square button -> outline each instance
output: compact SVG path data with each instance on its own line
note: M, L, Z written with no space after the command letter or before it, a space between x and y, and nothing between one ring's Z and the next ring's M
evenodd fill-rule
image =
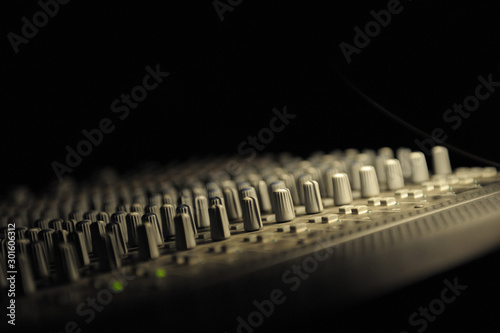
M407 198L408 196L408 190L406 189L403 189L395 191L395 196L398 198Z
M373 197L368 199L368 205L371 206L380 206L381 202L381 198L379 197Z
M292 233L299 233L304 231L307 230L306 224L304 223L300 223L290 226L290 229Z
M321 219L322 223L332 223L338 220L338 215L336 214L328 214L330 215L323 216Z
M434 190L434 183L430 182L425 182L421 184L422 189L426 191L430 191Z
M306 213L305 206L298 206L294 208L296 216L297 215L302 215Z
M408 192L408 194L410 198L414 198L414 199L423 197L423 191L421 190L412 190Z
M383 206L391 206L396 204L396 199L393 197L384 197L383 199L382 197L381 204Z
M352 210L352 214L360 215L361 214L366 214L368 210L367 211L367 206L363 205L358 205L360 206L356 206L351 209Z
M344 214L351 214L352 212L352 208L355 206L351 205L345 205L340 207L339 208L339 213Z
M277 228L277 232L289 232L290 230L290 225L284 225L282 226Z
M317 216L313 218L311 218L307 221L310 223L321 223L322 221L322 217L318 216Z

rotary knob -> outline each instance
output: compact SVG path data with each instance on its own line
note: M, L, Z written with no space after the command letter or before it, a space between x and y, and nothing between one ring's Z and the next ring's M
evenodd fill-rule
M361 197L367 198L379 195L380 191L376 173L373 166L364 166L360 168L359 175L360 175L361 191Z

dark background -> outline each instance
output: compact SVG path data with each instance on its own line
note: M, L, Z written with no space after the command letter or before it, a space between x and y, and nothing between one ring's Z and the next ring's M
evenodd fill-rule
M176 1L162 3L150 1L110 4L94 1L73 0L61 8L16 55L6 36L9 31L20 35L23 15L29 18L41 8L34 0L2 6L3 58L1 77L4 83L0 126L2 163L0 192L5 193L11 185L20 184L40 188L57 179L50 163L57 161L64 163L66 144L74 148L83 137L81 130L96 128L102 118L111 118L116 127L70 175L83 180L102 166L111 165L124 171L143 161L156 160L163 162L210 154L236 154L239 143L269 124L272 109L285 107L297 117L265 147L264 152L288 151L305 156L315 151L351 148L407 147L418 149L413 141L425 138L373 107L348 86L341 74L394 115L429 135L435 127L442 127L448 137L446 142L472 154L499 163L497 120L500 92L496 92L455 131L442 120L444 111L474 92L479 74L485 77L492 73L495 81L500 82L499 11L495 1L402 1L403 10L358 54L347 64L339 48L341 41L353 44L354 27L363 28L372 18L369 11L386 9L388 1L326 1L322 2L272 1L243 1L220 20L211 1L200 2ZM157 64L171 75L122 121L110 109L111 102L142 82L148 65L154 68ZM453 166L488 164L450 152ZM468 303L471 308L483 301L479 298ZM410 305L419 306L418 300Z
M371 98L405 121L428 134L436 127L442 127L448 137L446 142L478 156L500 163L494 144L499 139L495 120L500 94L494 93L455 131L441 119L445 110L474 92L478 76L492 73L499 82L498 10L493 1L459 2L402 1L402 13L392 16L391 21L348 65L339 48L341 41L353 44L355 26L362 28L373 19L369 11L387 9L387 1L367 2L337 1L333 4L278 1L257 3L245 1L224 14L224 21L220 21L212 2L163 5L153 2L107 4L74 0L60 7L57 14L15 53L6 36L9 31L21 35L22 16L30 18L41 8L34 0L2 11L4 26L2 79L5 83L0 134L3 161L1 181L4 186L19 183L40 187L56 179L51 163L55 160L64 164L66 144L73 148L83 139L82 130L96 128L102 118L111 118L116 127L70 175L82 180L102 165L112 165L125 170L142 161L155 160L167 161L208 154L236 154L239 143L269 124L272 109L284 107L299 116L265 148L264 152L288 151L305 156L317 150L406 146L417 150L414 140L423 137L385 115L365 101L348 86L338 73L343 75ZM146 67L157 65L171 75L122 121L110 109L111 102L142 82ZM451 152L453 165L483 165Z

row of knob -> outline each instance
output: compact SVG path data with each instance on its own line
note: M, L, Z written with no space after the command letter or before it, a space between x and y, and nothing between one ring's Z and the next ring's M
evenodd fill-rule
M323 210L319 182L312 179L311 175L304 174L297 179L298 187L295 191L291 192L289 188L294 182L288 182L287 179L272 182L267 190L265 181L256 182L256 187L245 187L238 192L238 188L232 187L225 187L223 191L207 185L209 197L218 197L217 205L221 205L225 211L219 213L219 220L236 220L243 217L246 231L258 230L261 225L260 210L268 213L272 211L276 214L276 220L280 222L289 220L294 217L294 206L293 193L302 198L300 202L304 204L307 213L316 213ZM352 189L360 189L361 197L367 198L376 196L380 194L379 181L375 167L368 165L361 165L353 164L353 169L351 173L351 181L346 173L336 173L330 174L330 184L332 189L335 205L340 206L352 203ZM184 200L180 200L182 209L179 213L187 213L193 226L193 234L196 235L196 228L210 227L216 218L209 218L212 207L212 201L209 209L207 197L203 195L198 195L192 200L187 200L188 196L183 196ZM162 221L157 228L161 234L170 237L176 235L173 220L175 213L175 206L171 204L164 204L160 207L151 204L146 206L146 217L154 213L157 219ZM388 190L397 190L404 187L404 173L399 160L388 158L384 162L384 175ZM409 153L409 159L412 171L412 179L414 183L425 183L429 178L425 156L420 152ZM443 174L449 174L451 170L447 150L443 147L433 147L433 158L436 170ZM102 220L109 223L109 218L106 213L90 212L83 217L91 221ZM131 212L142 212L142 206L134 203L131 207ZM43 230L49 228L47 220L39 222ZM219 233L226 234L216 229L212 236L217 239ZM83 218L75 216L73 221L78 221ZM128 218L134 218L134 214L129 214ZM124 222L121 227L126 230ZM121 215L115 212L114 217ZM359 187L352 184L359 183ZM162 225L166 225L163 232Z
M151 204L145 213L137 211L113 213L111 217L104 213L98 213L90 219L77 222L73 220L64 221L55 219L46 224L40 223L40 228L32 228L20 227L16 229L19 253L27 254L30 247L37 277L47 277L50 263L58 262L66 278L73 281L78 278L78 267L89 266L91 254L99 259L99 267L104 270L120 267L122 258L127 256L129 247L138 247L140 259L153 259L159 256L159 248L163 247L165 241L174 237L177 250L193 249L196 245L197 229L210 226L212 240L217 241L226 239L230 237L228 214L226 208L234 206L235 201L225 201L218 197L212 197L209 208L205 200L194 218L190 205L181 204L176 208L170 204L164 204L159 208ZM254 187L240 189L239 194L244 227L245 231L256 231L263 227L258 196ZM272 192L271 201L277 222L286 222L295 218L295 211L291 193L282 181L271 184ZM302 185L306 212L310 214L319 213L324 209L318 182L310 179ZM332 176L333 187L336 199L336 206L352 203L352 196L348 178L344 172ZM373 167L366 166L360 171L363 184L377 183ZM370 192L370 197L377 194Z
M291 192L283 180L270 183L271 197L261 196L261 200L269 200L277 222L283 222L290 221L295 218L295 210ZM260 210L261 205L255 188L249 187L240 190L241 205L243 213L244 228L247 232L262 229L262 222ZM229 238L229 223L225 206L220 198L210 198L214 203L209 209L212 239L216 241ZM323 209L323 203L318 182L306 176L299 177L300 191L303 197L306 213L311 214L320 213ZM331 179L333 191L334 205L339 206L351 204L353 200L352 189L348 175L344 173L334 173ZM374 167L369 165L359 167L359 176L361 192L361 197L366 198L375 197L380 194L379 181ZM399 159L387 159L384 164L388 190L399 190L405 186L403 172ZM420 183L427 181L429 177L425 156L420 152L414 152L409 155L412 172L413 182ZM435 147L433 153L435 168L443 175L451 173L451 169L447 150L443 147ZM189 224L187 214L183 219L183 223L179 223L179 227L183 229L181 238L177 237L177 249L183 249L194 247L196 243L194 239L196 229L191 233L184 232ZM235 210L235 201L231 201L231 210ZM189 235L190 239L186 240L186 235ZM175 225L178 228L177 221Z
M40 198L30 198L20 205L0 205L0 226L6 225L8 217L14 216L17 225L34 226L35 221L40 218L51 220L55 218L80 220L92 218L83 216L82 212L93 212L105 211L110 215L117 211L132 211L139 209L135 205L155 204L159 207L164 203L175 204L179 202L192 206L194 216L198 216L195 206L207 208L209 198L215 196L222 198L228 203L226 207L230 220L242 219L241 205L231 203L238 197L240 188L254 187L260 200L261 212L270 213L274 211L272 192L276 189L285 187L290 189L294 205L305 205L304 183L313 180L318 182L320 192L323 197L334 197L331 179L335 173L343 172L348 174L352 190L361 191L360 169L364 166L371 165L375 168L379 185L390 190L401 188L405 182L422 183L429 178L425 156L419 152L412 152L407 149L398 149L398 160L394 159L391 148L379 149L379 154L372 156L366 152L355 155L346 152L346 156L339 160L333 160L333 155L323 155L323 159L312 157L308 160L278 163L266 160L265 165L245 165L242 172L233 178L212 179L198 173L193 176L184 175L176 178L175 172L168 169L151 175L146 181L136 177L124 180L117 177L107 177L112 185L104 185L100 182L96 183L84 183L82 188L77 188L73 185L64 183L50 195ZM444 147L434 147L433 157L436 173L445 174L451 172L447 151ZM206 226L208 218L206 213L200 215ZM181 183L176 180L186 177ZM197 200L205 200L205 202L194 202Z
M22 265L28 265L29 261L33 262L33 267L25 270L34 270L37 277L48 277L50 265L55 264L66 280L75 281L78 277L78 268L89 266L91 256L99 258L99 267L104 270L120 267L122 258L127 257L129 247L138 247L139 259L153 259L159 256L159 249L175 236L175 246L179 251L195 248L198 228L210 228L211 240L218 241L230 238L229 221L242 218L245 231L255 231L263 228L261 211L267 213L274 212L276 221L281 222L292 221L295 217L294 201L304 204L306 213L311 214L320 213L323 209L321 184L309 174L300 175L296 180L285 175L280 179L269 184L262 180L236 187L230 186L222 188L207 183L206 195L195 194L191 201L186 195L181 195L177 208L167 194L166 202L159 206L154 204L146 205L144 211L139 203L132 204L129 212L121 211L109 215L102 212L90 212L84 216L73 216L75 219L65 221L56 219L49 221L42 219L35 228L22 227L17 229L18 239L17 245ZM390 154L380 154L374 166L353 162L349 173L328 171L325 186L330 188L336 206L350 205L353 200L352 190L360 190L362 198L375 197L380 194L379 184L383 178L388 189L395 190L402 189L409 174L413 183L425 183L429 178L425 156L419 152L410 152L407 156L412 173L406 173L399 160L391 158ZM444 175L452 173L446 148L442 147L434 147L433 152L434 169L437 174ZM31 257L27 261L23 256ZM6 268L1 263L0 268ZM379 167L383 161L383 168Z

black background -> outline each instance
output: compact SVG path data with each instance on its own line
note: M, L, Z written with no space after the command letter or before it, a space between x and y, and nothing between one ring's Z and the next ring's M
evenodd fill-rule
M269 124L272 109L286 107L298 117L266 147L264 152L287 150L305 156L317 150L406 146L418 150L414 141L423 137L403 126L367 103L340 78L339 72L370 97L395 115L430 135L435 127L442 127L448 137L446 142L478 156L500 163L494 143L499 139L494 118L500 97L496 92L454 131L442 118L444 111L474 92L478 76L493 73L495 80L500 81L497 9L492 1L449 3L422 1L403 1L401 14L392 15L391 22L358 54L354 54L348 65L338 45L342 40L352 45L356 26L362 28L373 19L369 11L387 9L387 1L366 3L337 0L334 4L285 1L256 3L244 1L231 11L225 11L222 23L211 2L161 5L156 2L105 4L94 2L73 1L60 6L59 12L15 53L6 36L3 40L5 95L1 126L3 163L2 184L24 183L33 186L42 186L56 179L51 162L65 162L67 144L74 149L83 138L82 130L96 128L102 118L111 118L116 127L70 175L82 180L102 165L113 165L125 171L140 161L156 160L167 161L208 154L236 154L239 143ZM157 65L171 75L122 121L110 110L111 102L142 82L146 67ZM4 37L8 32L21 33L23 15L30 19L41 7L32 1L4 12ZM479 161L468 160L452 152L453 165L481 165Z
M64 163L66 144L74 148L83 137L81 130L96 128L102 118L111 118L116 127L70 175L83 180L102 166L111 165L126 171L142 161L157 160L163 162L210 154L236 154L239 143L269 124L273 108L283 109L298 116L265 147L264 152L288 151L305 156L315 151L350 148L409 147L416 150L415 140L423 137L384 114L368 103L349 87L339 73L393 114L428 134L436 127L442 127L448 137L446 142L477 156L499 163L497 120L500 92L496 92L455 131L442 119L444 111L474 92L478 76L492 73L495 81L500 81L499 10L494 1L401 1L402 11L347 64L339 48L341 41L353 44L355 26L362 28L372 19L369 11L386 9L388 1L355 2L351 1L308 2L286 1L243 1L231 11L226 11L222 22L211 1L199 2L178 1L165 4L155 1L107 3L73 0L60 9L16 55L6 36L9 31L20 35L23 15L30 19L40 8L35 0L2 7L3 50L2 79L4 83L0 126L2 163L1 184L2 194L15 184L25 184L37 189L57 179L50 163L56 161ZM146 65L154 68L157 64L171 75L122 121L110 109L111 102L142 82ZM485 165L451 152L452 165Z

